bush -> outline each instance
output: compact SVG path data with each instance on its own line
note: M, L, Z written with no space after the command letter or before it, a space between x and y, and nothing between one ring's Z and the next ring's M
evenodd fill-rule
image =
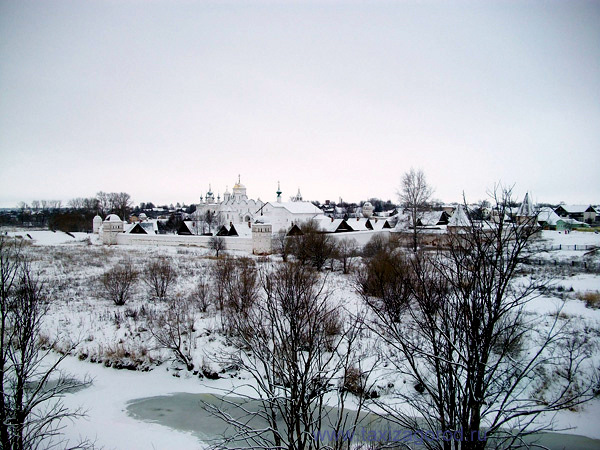
M346 369L342 383L341 390L349 392L354 395L358 397L362 397L365 393L365 378L361 372L356 366L351 366Z
M577 296L580 300L584 301L588 308L596 309L600 309L600 292L596 291L589 291L582 293L578 293Z
M221 316L222 318L223 329L228 333L232 333L236 327L232 324L236 322L245 323L248 312L257 300L259 295L259 281L258 272L255 262L249 258L236 258L230 260L226 268L229 272L225 278L224 297L224 308Z
M378 252L372 257L366 260L364 265L357 275L357 287L362 296L373 297L380 301L375 302L394 322L398 322L403 311L407 307L411 297L411 280L413 272L409 262L401 253Z
M211 270L214 289L215 301L216 308L219 310L223 310L226 296L226 287L229 283L231 278L235 262L233 257L225 257L217 260Z
M129 299L132 293L133 288L137 280L138 274L134 269L131 261L126 260L106 272L102 277L102 283L106 290L106 294L109 299L113 301L115 305L120 306L125 304Z
M310 265L317 270L321 270L325 265L329 259L334 257L336 252L336 244L331 236L319 229L318 224L314 221L307 221L300 226L304 235L295 236L288 238L290 252L302 265Z
M168 308L165 313L160 315L155 322L151 324L150 332L160 348L168 349L173 352L174 358L185 365L188 371L192 371L194 367L193 354L196 345L195 340L195 328L194 326L195 318L193 305L188 301L184 299L177 299L168 303Z
M169 287L174 283L177 277L177 273L170 263L166 258L160 258L147 264L144 274L143 281L149 287L151 291L158 299L162 300L167 297Z
M366 258L370 258L374 257L379 254L388 253L391 251L388 239L382 235L376 234L369 241L362 249L362 256Z
M196 304L199 311L202 312L206 312L210 303L210 296L211 292L210 285L202 278L197 284L195 289L191 295L192 302Z

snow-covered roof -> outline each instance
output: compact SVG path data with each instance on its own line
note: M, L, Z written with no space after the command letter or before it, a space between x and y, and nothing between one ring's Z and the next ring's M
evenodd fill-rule
M369 219L365 218L355 218L357 219L352 218L354 219L349 219L346 221L349 226L355 231L365 231L373 229L371 228L373 227L369 228L370 223Z
M420 219L421 225L426 227L429 226L435 226L441 221L444 211L428 211L423 213Z
M136 227L141 228L145 233L150 235L157 234L158 228L156 222L137 222L132 224L128 224L125 228L125 233L132 233Z
M333 219L327 216L323 215L319 215L312 219L318 224L319 228L326 232L334 232L345 222L344 219Z
M187 221L183 221L182 225L180 225L180 227L177 232L179 234L186 234L188 233L192 235L198 235L202 233L202 229L198 226L199 224L195 221L189 220L185 220Z
M585 212L590 208L595 209L589 204L585 205L559 205L559 207L561 207L566 211L569 213L581 213Z
M582 227L590 227L590 225L584 222L579 221L575 219L569 218L562 218L562 217L558 220L563 222L569 224L573 226Z
M252 231L250 227L245 223L239 223L237 224L232 224L230 228L230 232L232 227L233 229L234 227L236 234L237 232L237 236L242 237L252 237Z
M557 221L561 219L554 211L552 208L544 207L539 210L538 216L538 222L545 223L549 225L556 225Z
M276 208L284 208L293 214L321 214L323 211L310 202L298 201L296 202L269 202L268 204Z
M145 222L141 222L140 225L148 234L156 234L158 231L158 226L157 221L149 221Z
M110 222L122 222L118 215L114 214L111 214L106 217L105 222L107 221Z
M469 219L464 209L463 205L459 204L453 214L448 223L448 227L469 227L470 223Z
M374 231L378 231L384 229L384 227L389 228L391 228L388 221L386 219L380 218L371 218L370 221Z

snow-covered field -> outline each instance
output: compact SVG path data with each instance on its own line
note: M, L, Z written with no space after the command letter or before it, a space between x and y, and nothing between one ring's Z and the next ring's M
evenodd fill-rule
M215 260L203 248L102 246L95 235L44 231L11 231L8 235L19 236L26 243L27 253L50 290L52 301L50 312L45 323L45 331L50 341L58 338L60 342L80 342L73 355L61 364L64 370L81 378L88 375L94 379L91 386L65 397L64 401L70 407L84 407L88 416L67 424L65 434L72 444L80 437L91 439L97 446L108 449L199 448L201 444L196 437L158 424L136 420L126 412L127 403L133 400L179 392L198 393L218 393L246 383L243 373L223 373L218 381L202 378L195 372L189 372L171 360L171 355L167 350L157 349L147 328L148 319L164 310L164 303L151 300L146 287L139 282L132 299L123 306L116 306L104 296L100 277L106 270L127 258L139 269L158 255L168 257L180 275L171 295L183 299L194 290L199 280L207 280ZM552 270L553 282L551 288L527 306L532 314L552 316L561 307L561 320L572 320L595 341L596 360L598 365L600 326L600 309L590 309L582 299L585 292L600 292L600 274L559 267ZM218 314L210 310L197 313L194 358L195 367L208 367L218 373L222 369L213 361L228 345L219 331L221 324ZM600 439L600 399L596 399L575 412L561 412L556 420L560 427L574 427L569 433ZM360 307L362 301L354 289L352 276L336 272L328 274L327 285L333 301L353 310ZM554 245L600 245L600 234L543 232L542 243ZM586 258L591 262L599 263L599 254L587 251L553 250L545 252L547 259ZM385 397L390 374L382 370L375 373L379 378L375 383ZM131 367L139 370L119 370L113 367ZM373 345L368 336L363 346ZM539 266L540 271L548 272L547 266ZM259 265L269 261L260 260Z

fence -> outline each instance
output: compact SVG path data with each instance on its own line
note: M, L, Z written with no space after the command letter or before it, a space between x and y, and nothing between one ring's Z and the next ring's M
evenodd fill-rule
M526 264L536 266L546 266L567 267L576 268L582 271L587 272L591 272L596 273L600 272L600 262L596 261L574 260L575 259L562 260L534 259L529 259L523 262Z
M568 250L583 251L590 250L594 250L599 247L595 245L589 245L575 244L571 245L567 244L556 244L558 245L553 245L536 247L536 250L545 251Z

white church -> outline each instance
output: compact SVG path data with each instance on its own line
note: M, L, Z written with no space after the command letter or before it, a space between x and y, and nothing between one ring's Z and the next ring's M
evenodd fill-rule
M297 195L287 202L283 202L281 196L282 192L278 182L277 196L274 202L263 202L260 198L256 200L248 198L246 188L241 182L240 175L238 181L234 184L231 194L227 187L222 202L219 195L216 201L210 185L205 197L200 199L200 203L196 205L196 210L194 214L194 219L201 220L208 212L219 216L221 221L226 224L239 224L270 223L274 234L282 230L288 231L292 225L314 218L318 215L322 214L322 210L311 203L303 201L299 188Z

